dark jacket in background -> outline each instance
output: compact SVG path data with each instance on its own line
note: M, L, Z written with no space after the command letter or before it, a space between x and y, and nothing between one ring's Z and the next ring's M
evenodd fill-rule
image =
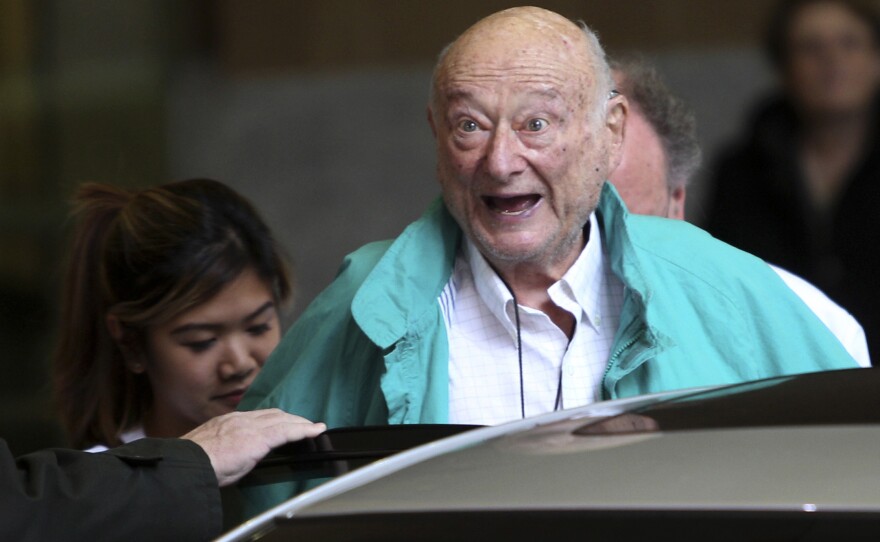
M220 495L215 473L205 452L195 443L180 439L144 439L101 453L91 453L59 449L40 451L14 459L4 440L0 439L0 540L18 541L83 540L95 541L108 540L208 540L220 534L222 526Z
M799 275L811 282L851 313L864 327L871 356L880 354L880 139L878 135L880 119L876 113L862 156L850 173L830 213L822 213L812 205L808 196L805 178L798 161L798 124L793 108L782 99L776 97L759 109L745 140L722 155L712 168L714 194L708 202L706 229L718 238Z

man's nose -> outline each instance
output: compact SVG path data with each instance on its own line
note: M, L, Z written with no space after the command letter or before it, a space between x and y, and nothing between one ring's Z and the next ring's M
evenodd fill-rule
M496 180L505 181L515 174L523 170L526 162L522 154L522 147L516 132L509 126L499 126L493 133L487 149L485 160L488 173Z
M230 340L223 353L223 357L219 366L220 378L225 379L244 378L256 369L258 364L251 350L246 343L246 341L234 340Z

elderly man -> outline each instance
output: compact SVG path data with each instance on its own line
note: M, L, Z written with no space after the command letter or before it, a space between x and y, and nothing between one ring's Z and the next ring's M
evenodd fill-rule
M640 59L631 58L611 64L616 87L628 98L629 108L621 162L608 179L615 187L631 212L683 220L685 216L685 204L687 185L700 164L701 154L696 137L696 122L692 111L668 89L656 69ZM810 283L785 270L770 266L803 301L804 301L835 335L861 366L871 366L864 330L854 317Z
M273 405L335 426L399 423L497 423L598 400L690 386L728 383L783 374L856 366L837 340L762 261L719 242L685 222L630 215L605 179L619 162L628 102L615 93L601 46L591 32L550 11L529 7L502 11L477 22L443 52L434 71L429 121L437 143L437 173L443 197L394 241L369 244L347 257L336 280L319 296L287 334L242 402L243 408Z
M334 426L410 423L493 424L600 400L692 386L731 383L776 375L857 366L844 348L764 262L720 242L685 222L630 215L606 179L620 159L628 103L615 92L601 46L593 33L550 11L530 7L505 10L477 22L443 52L435 69L428 115L437 146L437 173L443 197L394 241L369 244L347 257L335 281L317 297L284 338L240 404L241 409L276 406ZM249 495L251 512L290 495L274 489Z

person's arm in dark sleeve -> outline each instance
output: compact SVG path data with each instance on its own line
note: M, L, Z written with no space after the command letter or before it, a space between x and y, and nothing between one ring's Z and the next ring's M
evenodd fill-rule
M4 441L0 440L0 540L39 541L52 540L208 540L221 533L222 515L217 478L208 456L199 445L185 439L144 439L106 452L97 454L61 449L40 451L15 459Z
M41 451L15 459L4 441L0 438L0 541L97 540L206 540L216 537L223 530L219 487L234 484L274 448L286 443L317 436L327 427L274 408L248 412L232 412L209 420L178 439L144 439L97 454L61 449Z

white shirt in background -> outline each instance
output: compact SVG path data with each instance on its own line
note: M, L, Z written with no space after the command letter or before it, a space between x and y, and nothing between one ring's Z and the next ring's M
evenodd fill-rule
M142 426L136 426L120 435L120 440L125 444L138 440L145 437L144 431ZM92 453L101 452L108 450L108 447L102 444L99 444L85 450L84 451Z
M870 367L871 365L865 334L863 328L853 316L833 301L819 289L804 279L772 264L768 264L819 318L837 338L859 365L863 367Z

